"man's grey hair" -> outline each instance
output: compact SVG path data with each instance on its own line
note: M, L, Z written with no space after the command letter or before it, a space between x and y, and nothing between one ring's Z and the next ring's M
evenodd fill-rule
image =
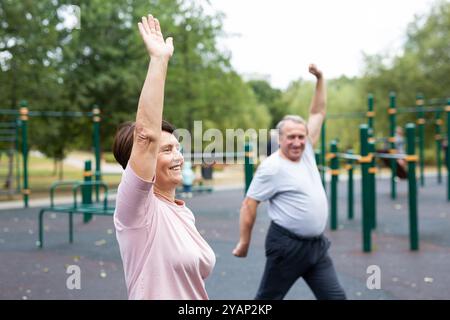
M303 124L307 131L307 123L301 116L295 115L286 115L280 120L276 126L277 131L278 130L280 136L282 133L282 129L287 121L291 121L295 123Z

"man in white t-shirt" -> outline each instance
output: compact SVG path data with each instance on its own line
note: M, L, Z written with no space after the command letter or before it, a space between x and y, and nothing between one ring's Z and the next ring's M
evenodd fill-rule
M240 211L240 240L233 252L236 257L246 257L250 243L252 229L256 218L257 207L261 201L269 201L268 214L272 221L265 241L266 265L256 299L283 299L292 285L301 277L305 280L317 299L346 299L345 293L338 281L332 261L328 254L330 242L323 234L328 216L328 206L327 199L316 164L313 147L319 138L326 111L326 90L322 72L314 65L309 65L309 71L317 78L316 89L311 104L308 124L299 116L286 115L277 125L279 132L279 149L261 163L250 185Z

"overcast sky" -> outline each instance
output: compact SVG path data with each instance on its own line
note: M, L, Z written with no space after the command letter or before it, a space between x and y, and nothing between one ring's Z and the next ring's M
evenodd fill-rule
M311 77L307 71L308 64L312 62L317 64L323 71L327 78L335 78L341 75L354 76L362 73L362 52L371 54L388 52L393 53L398 52L404 41L408 23L412 22L415 14L421 15L428 12L434 0L270 0L210 0L213 10L219 10L225 13L224 28L232 37L221 40L220 46L228 48L232 53L232 64L239 73L244 74L258 73L268 75L274 87L285 89L290 82L301 77L307 79Z

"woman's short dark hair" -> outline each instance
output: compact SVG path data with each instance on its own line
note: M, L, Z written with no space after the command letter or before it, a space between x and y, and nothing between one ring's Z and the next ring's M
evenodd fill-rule
M116 133L113 144L113 153L115 158L120 165L125 169L130 157L133 144L134 133L135 127L135 122L126 122L120 125ZM175 127L170 123L168 121L162 120L161 130L172 134L175 130Z

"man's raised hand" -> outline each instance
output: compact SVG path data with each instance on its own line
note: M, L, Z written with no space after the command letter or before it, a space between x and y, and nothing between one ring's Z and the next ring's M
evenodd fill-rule
M322 76L322 71L319 70L315 64L310 64L309 67L309 72L312 74L318 79L322 78L323 74Z
M164 38L160 26L158 19L154 18L150 13L147 17L142 17L142 21L138 23L138 27L142 38L144 42L148 52L151 58L162 58L169 59L172 55L174 50L173 43L173 39L169 36L164 42Z

